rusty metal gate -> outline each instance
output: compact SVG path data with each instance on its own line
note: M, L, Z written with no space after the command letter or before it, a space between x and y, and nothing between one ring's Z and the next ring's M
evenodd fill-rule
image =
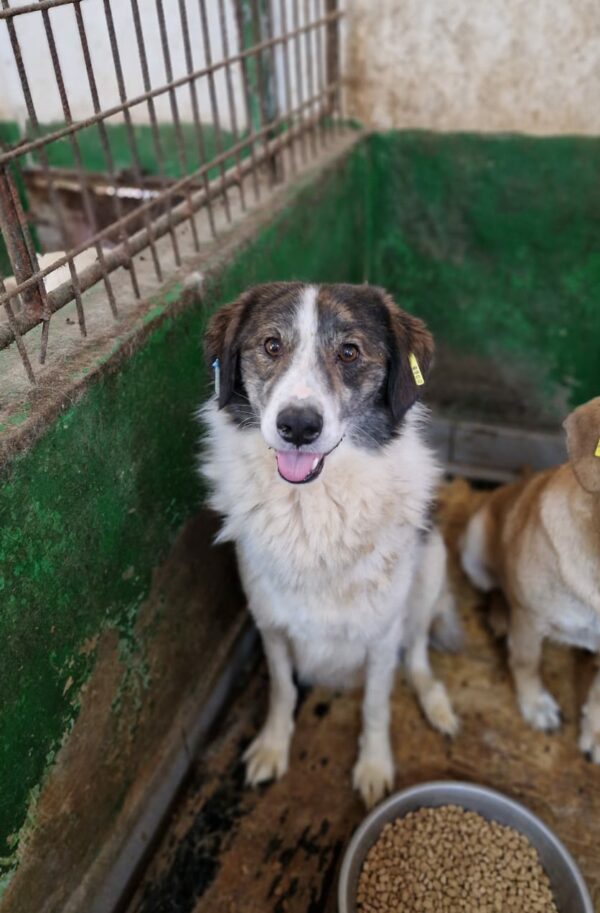
M20 116L9 137L0 124L0 253L0 350L16 344L30 382L36 383L35 361L25 344L24 335L42 325L37 356L43 365L49 351L51 315L73 301L81 337L87 334L84 292L102 282L107 306L117 319L120 309L110 276L119 268L127 270L134 296L143 298L134 257L147 249L157 278L162 281L164 269L157 240L168 235L174 264L181 265L177 227L187 222L196 252L202 248L195 223L198 213L205 212L213 238L219 233L213 210L218 204L230 221L233 200L241 210L260 198L261 189L291 177L325 145L341 125L339 27L342 12L334 0L118 0L40 0L36 3L0 0L0 40L5 42L4 67L12 81ZM48 123L47 99L53 97L56 112ZM115 154L115 132L122 147Z

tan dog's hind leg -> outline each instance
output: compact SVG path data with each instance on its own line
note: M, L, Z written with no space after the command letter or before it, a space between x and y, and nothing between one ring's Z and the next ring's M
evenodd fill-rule
M587 700L582 711L579 745L580 750L587 755L596 764L600 764L600 666L590 689ZM596 656L596 662L600 665L600 657Z
M513 602L511 606L509 636L509 661L515 684L518 702L524 719L536 729L549 731L560 727L560 708L550 693L544 688L540 675L540 667L543 639L543 635L539 629L534 615Z

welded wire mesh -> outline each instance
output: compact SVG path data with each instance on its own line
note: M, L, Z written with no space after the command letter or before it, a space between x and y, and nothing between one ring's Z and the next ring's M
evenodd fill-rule
M167 237L175 265L182 263L178 227L187 223L195 251L203 246L197 230L197 215L204 211L214 238L218 233L215 206L231 221L233 204L243 209L260 198L263 187L288 179L326 145L340 123L339 11L337 0L40 0L36 3L0 0L0 75L7 90L0 102L0 303L0 350L16 344L31 382L37 374L22 337L40 324L39 361L47 359L52 315L73 301L80 334L87 334L85 292L101 283L109 311L118 319L120 306L113 288L115 270L126 268L134 297L142 298L136 256L147 250L158 281L165 274L163 236Z

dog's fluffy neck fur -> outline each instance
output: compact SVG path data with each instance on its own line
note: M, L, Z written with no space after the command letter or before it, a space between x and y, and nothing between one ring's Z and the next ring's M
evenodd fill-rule
M422 442L419 427L425 411L420 405L410 410L399 434L386 445L375 450L358 448L346 439L328 458L322 476L313 482L298 487L278 478L273 452L268 449L258 429L240 430L223 410L218 410L213 399L200 412L208 431L207 452L200 467L212 486L211 504L225 519L218 541L255 539L269 555L271 570L276 555L281 555L281 570L289 586L307 585L307 573L332 575L354 564L388 532L405 525L417 532L426 525L428 506L439 478L439 471L431 452Z

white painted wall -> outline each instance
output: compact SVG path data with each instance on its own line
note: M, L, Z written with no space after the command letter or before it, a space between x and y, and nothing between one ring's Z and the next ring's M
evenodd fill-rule
M479 131L519 131L533 133L600 133L600 3L596 0L348 0L347 102L350 113L369 126Z
M14 18L33 97L39 120L46 123L64 119L41 14L36 12ZM91 115L93 110L73 8L68 5L52 9L50 14L73 118L79 120ZM120 103L102 0L86 0L81 5L102 106L106 108ZM113 0L111 4L121 56L127 95L131 97L144 92L130 0ZM26 123L27 112L5 22L0 20L0 118ZM166 83L164 60L154 0L139 0L152 87ZM176 79L187 74L178 0L164 0L173 74ZM186 0L194 69L206 66L198 0ZM207 0L212 59L218 61L224 58L218 0ZM232 122L224 69L214 76L220 120L223 127L230 129ZM235 112L239 126L246 126L241 64L231 66ZM275 53L275 86L280 112L286 109L283 48L278 44ZM232 0L224 1L230 56L239 52L238 34ZM214 121L207 77L196 83L202 120L206 122ZM299 104L296 58L298 42L289 43L291 96L292 108ZM181 120L191 122L193 118L190 90L187 86L176 91ZM299 49L303 99L307 98L309 84L306 63L306 38L302 36ZM154 100L159 120L170 122L171 118L169 94L164 94ZM318 75L316 35L311 33L313 88L317 91ZM282 24L280 0L272 0L274 34L279 36ZM148 105L144 103L131 110L135 123L149 123ZM324 0L309 0L309 12L312 19L324 8ZM293 25L293 0L284 0L288 31ZM321 29L321 68L324 75L325 32ZM299 23L304 24L305 3L298 0ZM31 0L12 0L14 8Z
M64 120L41 14L35 12L14 18L38 118L44 122ZM53 9L50 14L73 118L82 119L94 113L73 8L66 6ZM81 5L102 106L108 108L120 102L102 0L86 0ZM143 93L144 89L130 4L129 0L114 0L111 4L121 56L127 95L131 97ZM5 22L0 21L0 74L3 78L0 93L0 117L13 118L24 124L26 118L26 110ZM165 68L155 3L151 0L139 0L152 87L166 83ZM164 0L164 4L174 79L187 74L178 0ZM206 65L199 9L199 3L187 1L194 70ZM216 0L207 0L213 62L223 57L219 23L219 6ZM224 71L220 71L214 75L222 126L231 127L231 121ZM244 113L240 65L234 65L231 70L237 118L243 123ZM213 120L207 79L203 78L197 85L201 116L208 121ZM225 8L231 54L239 52L232 0L226 0ZM193 117L189 87L177 89L177 103L183 121L191 121ZM171 120L169 96L165 94L154 100L159 120ZM135 123L149 123L148 105L144 104L133 109L132 113ZM26 4L31 0L13 0L12 7Z

